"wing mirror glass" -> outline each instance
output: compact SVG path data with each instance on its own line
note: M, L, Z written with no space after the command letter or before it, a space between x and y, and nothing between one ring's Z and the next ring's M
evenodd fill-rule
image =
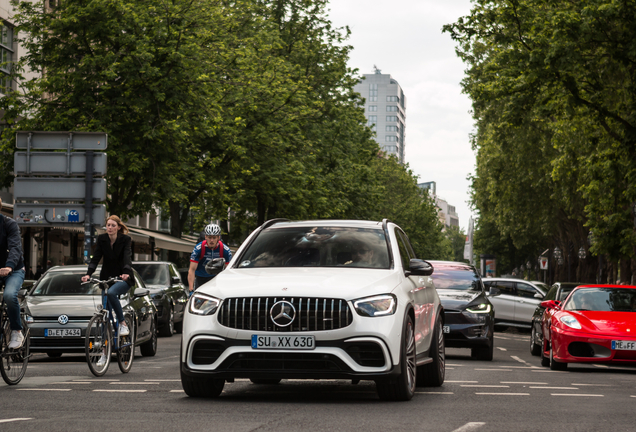
M534 296L534 298L539 299L543 299L544 297L544 295L540 293L536 293Z
M221 272L225 267L225 259L223 258L215 258L211 260L205 265L205 269L208 274L210 274L215 275Z
M134 292L134 298L138 298L143 297L149 294L151 292L147 289L143 288L136 288Z
M429 276L433 273L434 269L432 265L428 262L424 260L420 259L411 259L409 263L409 269L410 275Z
M173 284L177 284L181 283L181 281L179 277L177 276L172 276L171 279L171 283Z
M501 295L501 293L500 289L492 287L491 287L488 292L489 296L493 296L492 297Z

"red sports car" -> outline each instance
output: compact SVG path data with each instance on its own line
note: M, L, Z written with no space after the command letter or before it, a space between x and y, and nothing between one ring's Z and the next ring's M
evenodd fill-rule
M553 370L566 370L568 363L636 363L636 286L606 285L584 285L576 288L562 303L552 300L542 302L541 306L546 308L542 322L544 338L541 364Z

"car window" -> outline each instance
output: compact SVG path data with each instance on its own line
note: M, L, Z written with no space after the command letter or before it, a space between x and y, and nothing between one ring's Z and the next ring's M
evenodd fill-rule
M525 298L534 298L535 294L537 294L538 290L532 286L528 284L522 283L517 283L516 290L517 288L517 296Z
M514 282L502 281L492 281L494 282L490 282L491 286L491 287L495 287L499 289L501 293L502 294L511 295L515 295L515 291Z
M559 297L557 300L561 301L565 300L570 293L575 287L573 286L563 286L562 285L561 290L559 293Z
M580 311L605 311L628 312L636 312L636 289L620 288L587 288L580 289L572 293L563 307L563 310Z
M239 258L238 268L269 267L348 267L388 269L390 264L387 243L383 229L321 226L308 227L295 227L271 228L262 231Z
M480 277L474 269L469 267L447 267L436 265L432 276L436 289L449 289L460 290L481 291Z
M174 265L171 264L168 266L169 270L171 279L173 277L177 277L180 279L181 279L179 274Z
M400 256L402 264L404 270L408 270L410 266L410 258L409 252L399 230L396 229L395 232Z
M558 286L552 286L548 291L544 298L543 299L544 301L551 300L556 300L557 290L558 292Z
M135 283L136 281L135 285L131 291L132 291L131 294L133 294L137 288L145 288L145 285L143 281L136 272L134 275Z
M57 296L80 295L93 295L100 294L100 290L96 284L81 284L81 278L86 274L83 272L49 272L42 277L33 291L30 295L37 296Z
M164 264L154 264L136 263L132 266L139 274L146 284L153 285L166 285L170 284L170 280L168 266Z

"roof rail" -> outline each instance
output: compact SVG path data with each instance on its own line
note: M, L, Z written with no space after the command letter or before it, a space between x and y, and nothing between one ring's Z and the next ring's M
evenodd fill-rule
M290 219L282 218L274 218L276 219L271 219L267 221L266 221L261 225L260 230L265 229L276 223L290 221Z
M388 218L384 218L382 221L382 225L384 230L388 232L388 223L391 222Z

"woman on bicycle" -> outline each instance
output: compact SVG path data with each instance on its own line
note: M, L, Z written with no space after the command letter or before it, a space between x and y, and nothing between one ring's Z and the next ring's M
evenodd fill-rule
M86 275L81 278L83 282L88 281L103 257L103 262L100 277L101 281L113 277L121 277L122 281L117 282L108 289L107 297L115 313L119 326L118 332L121 337L131 333L126 323L118 296L127 292L134 283L132 267L131 237L127 235L128 229L121 221L118 216L110 215L106 223L106 233L98 236L96 248L90 262Z

